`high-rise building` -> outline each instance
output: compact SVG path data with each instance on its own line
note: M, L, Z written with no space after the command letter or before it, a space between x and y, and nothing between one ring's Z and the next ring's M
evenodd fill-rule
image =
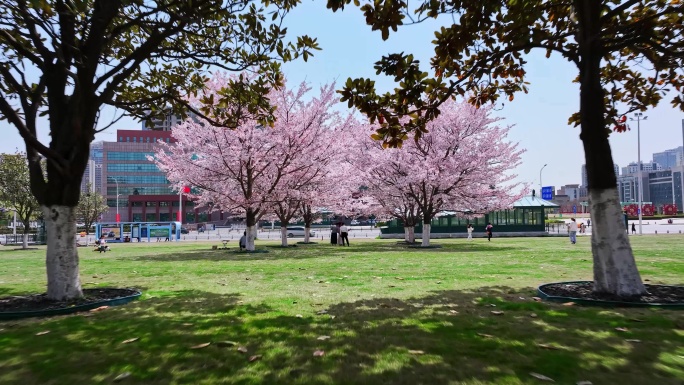
M581 165L581 174L582 182L581 186L585 188L585 189L588 188L588 177L586 168L586 164ZM616 177L619 177L620 173L620 169L618 165L614 164L613 166Z
M170 131L136 130L117 130L117 142L103 142L103 161L102 174L109 211L103 217L103 221L112 222L116 220L116 214L118 210L122 222L159 222L176 221L179 204L179 195L166 178L166 174L159 169L154 162L149 160L147 156L152 156L158 148L158 141L169 143L174 142ZM224 219L222 213L207 214L206 212L199 212L193 201L183 194L183 223L193 223Z
M666 150L662 152L657 153L653 153L653 161L661 165L662 165L663 169L670 169L674 167L682 164L682 160L683 152L682 154L683 147L681 146L674 149Z
M91 192L103 193L102 174L103 150L103 141L91 143L89 160L84 173L81 184L81 193L88 193L88 184L91 184Z
M648 172L659 171L664 170L663 166L655 162L646 162L648 163L641 162L641 168L642 172ZM639 167L637 162L632 162L628 164L628 166L623 168L622 173L623 175L630 174L634 174L638 173Z
M567 196L570 201L575 201L579 199L581 195L581 189L579 184L572 184L568 185L564 185L558 190L556 195Z

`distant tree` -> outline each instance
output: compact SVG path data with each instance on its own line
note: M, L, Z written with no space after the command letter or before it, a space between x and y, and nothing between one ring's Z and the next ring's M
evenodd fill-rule
M376 137L391 146L399 146L409 133L419 136L426 132L426 123L439 115L440 105L454 96L460 96L477 106L500 101L501 96L511 101L518 92L527 92L525 54L537 48L547 51L545 55L558 54L577 66L578 75L575 81L580 84L579 111L570 117L569 123L581 126L580 138L584 145L593 228L592 251L594 258L594 291L628 297L646 293L624 228L608 136L612 124L616 131L625 131L624 117L627 113L646 110L656 105L674 88L673 107L684 109L684 4L678 0L426 0L410 6L408 1L353 1L361 7L372 30L380 30L384 39L405 22L418 23L443 15L452 16L453 24L440 27L433 41L435 53L430 63L434 77L420 69L419 62L409 53L388 54L374 65L378 73L393 77L400 85L390 93L376 94L374 82L368 79L348 79L341 98L380 124ZM338 11L352 0L328 0L328 7Z
M31 189L41 206L45 217L48 241L46 257L48 299L62 300L82 296L76 248L72 240L75 235L74 214L79 198L81 181L89 156L89 146L95 135L110 125L97 129L100 111L105 106L113 106L143 120L168 113L193 113L212 117L215 124L234 128L246 114L267 125L272 123L272 108L265 95L271 87L280 85L280 62L302 57L306 60L318 43L306 36L298 37L296 43L285 42L286 29L281 26L283 19L300 0L198 0L188 1L166 0L0 0L0 117L16 127L25 142L30 166ZM249 82L236 77L206 105L210 110L193 110L186 100L204 86L205 74L213 67L235 72L251 69L258 75ZM39 116L48 116L50 144L41 143L37 134ZM40 168L41 155L47 163L46 175Z
M23 228L23 239L22 248L28 248L28 237L31 221L35 219L40 211L40 206L30 190L28 161L24 153L18 153L14 154L2 154L0 157L0 200L6 209L8 208L16 212L17 217Z
M373 197L378 203L388 205L385 209L387 213L402 217L410 222L419 214L423 222L422 246L429 246L431 222L439 213L449 210L463 216L472 216L510 207L524 194L524 186L510 181L516 176L510 172L520 164L522 151L517 145L506 140L508 128L496 126L497 119L490 117L490 108L476 108L468 104L449 101L443 105L441 114L426 125L428 131L415 141L406 141L401 149L393 148L383 149L379 142L372 143L356 157L363 185L368 186L367 194Z
M76 210L76 219L81 221L85 224L86 240L87 245L90 228L99 220L101 215L108 211L109 208L106 203L106 198L101 194L93 190L91 185L89 182L87 186L87 191L85 194L81 194Z

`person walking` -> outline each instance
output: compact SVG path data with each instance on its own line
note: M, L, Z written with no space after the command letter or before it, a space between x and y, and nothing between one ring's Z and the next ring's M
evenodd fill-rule
M493 230L493 226L490 221L486 227L486 231L488 239L488 241L491 241Z
M472 241L472 234L474 229L472 225L473 224L468 224L467 227L468 238L467 239Z
M631 228L633 236L636 232L636 230L635 223L632 223L632 227Z
M340 228L341 242L342 246L344 246L346 239L346 243L348 247L349 246L349 242L348 235L349 230L347 226L345 224L341 224Z
M577 224L575 218L571 218L571 220L568 225L568 230L571 243L571 244L575 244L576 242Z

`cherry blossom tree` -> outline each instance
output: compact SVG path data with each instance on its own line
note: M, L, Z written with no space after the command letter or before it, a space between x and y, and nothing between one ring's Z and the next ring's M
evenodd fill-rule
M415 141L406 141L402 148L383 148L382 144L369 138L363 152L359 154L357 168L364 171L364 185L369 186L368 193L385 207L386 213L407 221L405 225L410 228L414 220L421 216L423 222L422 246L429 246L431 220L442 211L449 210L464 216L470 216L510 207L523 195L524 186L511 182L515 176L509 172L520 164L522 151L517 144L506 141L508 128L496 126L497 119L491 116L491 109L474 107L468 104L450 101L446 103L441 115L428 124L428 132ZM408 241L413 236L406 230Z
M169 180L180 185L190 184L198 188L196 196L200 203L213 203L213 207L226 211L235 211L245 213L247 228L246 250L254 251L255 226L259 219L276 211L279 215L284 230L304 198L301 193L307 184L315 184L326 172L326 166L336 154L334 136L336 130L350 121L331 109L337 101L333 85L323 86L315 97L305 100L311 88L303 83L293 90L289 90L284 87L267 95L275 108L273 128L260 125L256 119L244 119L235 130L213 126L204 120L188 120L172 129L176 144L162 144L154 157L161 170L165 171ZM205 104L220 99L212 97L231 79L223 74L218 74L208 81L204 93L191 102ZM203 110L219 110L224 107L217 105L207 107ZM287 245L286 234L283 230L283 245ZM227 106L238 110L241 106Z

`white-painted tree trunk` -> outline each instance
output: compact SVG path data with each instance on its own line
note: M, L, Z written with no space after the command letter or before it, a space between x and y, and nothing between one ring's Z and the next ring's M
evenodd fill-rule
M29 248L28 247L28 234L26 233L24 233L23 236L22 248L25 249Z
M48 298L55 300L62 300L82 297L82 292L79 274L79 260L77 252L75 238L76 234L75 215L75 207L55 205L50 207L40 206L44 215L47 235L47 245L46 260L48 288L47 293Z
M408 243L414 243L415 241L415 226L406 226L408 227L404 227L405 235L405 241Z
M431 224L425 224L424 222L422 232L422 241L421 246L429 246L430 238L430 236Z
M344 245L343 242L341 234L341 232L337 233L337 243L338 245L342 245L342 246Z
M287 228L286 226L284 227L281 226L280 230L281 234L281 244L283 247L287 247L288 245Z
M628 238L621 209L617 187L606 190L590 190L589 194L592 219L592 235L591 240L594 265L594 288L595 292L609 293L621 296L631 296L645 293L645 289L639 274Z
M304 243L309 243L310 241L310 232L311 228L307 226L308 227L305 227Z
M255 239L257 234L257 230L255 225L251 225L253 226L248 226L246 229L247 232L245 249L248 251L254 251L255 249Z

